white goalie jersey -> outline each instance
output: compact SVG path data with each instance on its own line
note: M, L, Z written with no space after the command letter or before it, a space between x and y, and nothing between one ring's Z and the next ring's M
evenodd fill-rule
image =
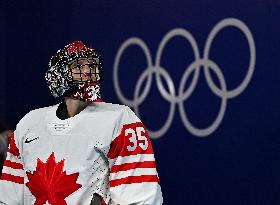
M90 205L93 194L98 194L102 199L102 204L123 205L131 204L136 205L160 205L163 201L152 145L145 127L131 109L127 106L102 102L93 102L81 112L73 117L63 120L59 119L56 115L58 105L42 108L29 112L18 124L10 143L0 182L0 204L13 205L42 205L46 204L57 205Z

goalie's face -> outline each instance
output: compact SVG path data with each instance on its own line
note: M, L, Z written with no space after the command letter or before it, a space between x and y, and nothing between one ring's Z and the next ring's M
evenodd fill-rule
M92 59L82 58L76 60L69 65L70 70L72 73L73 80L76 81L82 82L91 81L96 82L100 80L98 65L94 63L94 62Z

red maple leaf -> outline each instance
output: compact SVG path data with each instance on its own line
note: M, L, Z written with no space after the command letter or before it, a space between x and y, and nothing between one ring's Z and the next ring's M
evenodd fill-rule
M82 186L76 183L79 173L74 173L67 176L66 171L63 171L64 165L64 159L56 163L55 160L54 152L53 152L46 161L46 164L39 159L37 159L37 165L36 170L32 173L27 171L27 175L29 180L26 185L30 190L32 194L36 197L35 205L44 205L48 201L52 205L67 205L65 198L77 190Z

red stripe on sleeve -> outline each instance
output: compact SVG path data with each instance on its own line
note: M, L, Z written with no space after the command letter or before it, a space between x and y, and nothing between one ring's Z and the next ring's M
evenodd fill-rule
M147 129L145 127L142 122L136 122L134 123L126 124L122 126L121 132L113 141L111 144L110 149L107 156L111 159L113 159L119 156L127 156L141 154L154 154L151 142L148 133ZM137 140L133 139L133 134L131 133L132 129L135 134L137 134L136 129L138 127L144 127L144 131L140 133L142 134L141 138L137 135L136 135L136 139ZM147 149L144 150L141 146L142 143L142 145L146 144L148 145ZM136 148L132 151L128 150L128 147L134 147ZM130 131L126 133L126 130Z
M113 187L118 186L124 184L140 183L145 182L155 182L160 183L159 179L157 175L142 175L140 176L131 176L119 179L113 180L110 181L110 187Z
M13 162L9 160L7 160L5 161L3 166L9 167L15 169L22 169L23 171L23 165L21 163Z
M102 201L101 200L102 205L107 205L104 200L103 197L101 197Z
M23 184L24 182L24 177L16 176L10 174L2 173L1 180L4 180L20 184Z
M10 141L9 146L7 151L17 157L20 155L18 147L16 145L14 137L14 133L13 133Z
M143 162L139 162L127 163L120 165L116 165L112 166L111 171L111 173L115 173L119 171L124 171L137 168L156 168L156 166L155 161L145 161Z

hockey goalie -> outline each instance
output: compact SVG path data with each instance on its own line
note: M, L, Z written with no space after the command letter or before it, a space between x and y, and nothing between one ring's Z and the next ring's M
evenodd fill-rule
M64 101L56 105L33 110L24 116L17 125L9 144L7 156L4 165L0 182L0 204L11 205L42 205L46 204L57 205L88 205L92 204L115 205L126 205L130 204L137 205L161 205L163 200L152 145L147 130L141 121L130 108L124 105L107 103L102 100L100 87L103 77L103 67L101 55L93 48L86 46L82 41L74 41L56 52L51 59L45 77L53 97L63 97Z

